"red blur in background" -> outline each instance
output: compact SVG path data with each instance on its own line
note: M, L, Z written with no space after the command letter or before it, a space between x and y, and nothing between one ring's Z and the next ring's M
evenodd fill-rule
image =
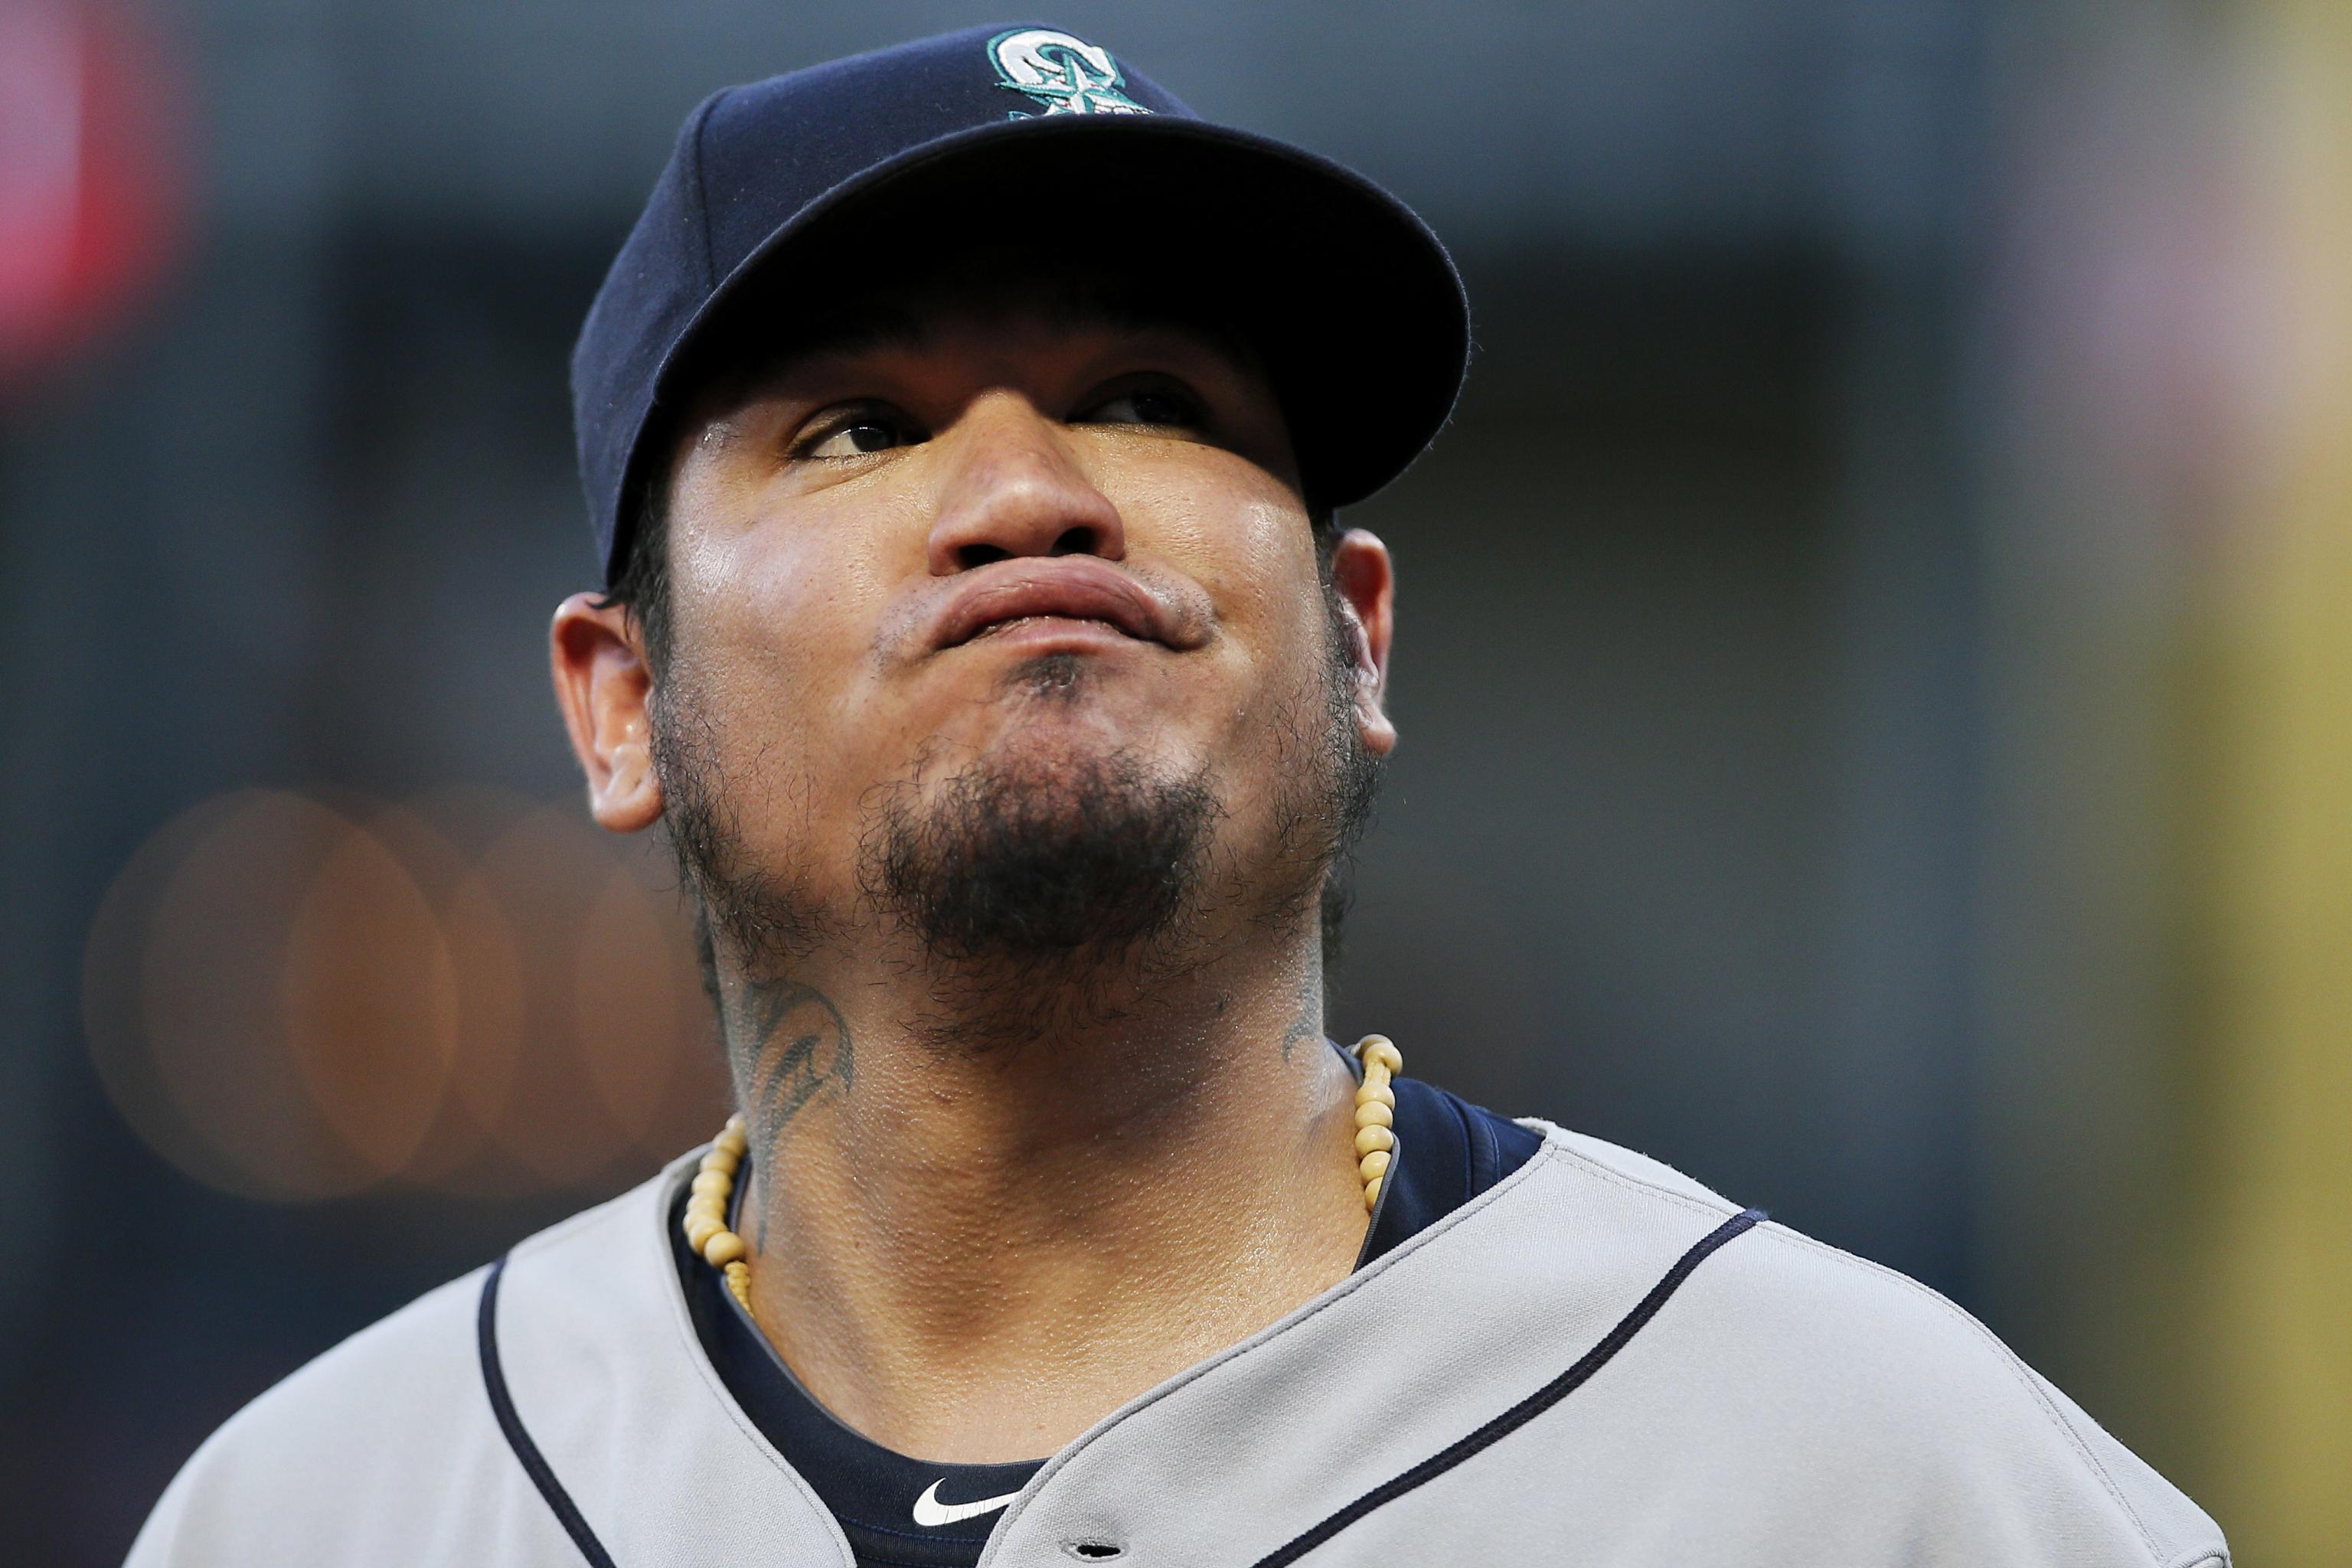
M184 211L181 100L149 32L130 14L110 7L52 0L0 0L0 395L23 395L37 370L74 354L132 311L162 278L180 235Z

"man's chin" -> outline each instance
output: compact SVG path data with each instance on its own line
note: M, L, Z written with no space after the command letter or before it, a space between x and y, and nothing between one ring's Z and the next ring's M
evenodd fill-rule
M909 928L936 957L962 962L997 958L1027 962L1107 956L1133 949L1171 930L1192 901L1220 807L1205 779L1156 770L1132 750L1052 732L1062 726L1022 724L958 773L901 791L881 805L864 847L864 882L877 906Z

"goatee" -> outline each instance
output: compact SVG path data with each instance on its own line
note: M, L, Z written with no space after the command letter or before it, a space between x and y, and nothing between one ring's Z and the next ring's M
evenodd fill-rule
M1023 968L1073 960L1094 965L1143 952L1169 938L1198 903L1202 872L1221 806L1204 776L1156 777L1131 751L983 758L919 797L915 786L901 787L883 802L864 849L864 891L877 910L912 933L933 959L952 964L1004 963Z
M1215 955L1198 950L1203 917L1226 905L1248 909L1235 932L1268 930L1321 902L1326 980L1336 959L1345 860L1370 816L1380 770L1355 727L1349 630L1336 595L1328 595L1322 678L1276 708L1267 726L1276 758L1271 840L1237 865L1216 844L1227 806L1208 770L1176 773L1133 749L1016 743L940 779L922 769L870 798L857 860L860 910L825 907L796 865L760 867L747 849L740 818L741 784L722 770L719 738L682 679L664 682L652 707L654 758L664 786L670 839L700 917L705 974L715 989L720 951L755 974L784 973L819 947L846 941L869 920L908 937L936 971L937 1033L972 1044L1035 1036L1058 1006L1097 1015ZM1055 654L1009 671L1006 695L1049 709L1082 703L1091 672L1083 658Z

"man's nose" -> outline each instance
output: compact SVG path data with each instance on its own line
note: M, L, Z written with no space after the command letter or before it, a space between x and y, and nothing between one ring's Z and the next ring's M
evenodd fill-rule
M991 393L971 403L951 428L937 438L947 463L927 548L930 574L945 576L1009 557L1081 553L1118 561L1125 555L1123 525L1118 509L1087 475L1060 426L1015 393Z

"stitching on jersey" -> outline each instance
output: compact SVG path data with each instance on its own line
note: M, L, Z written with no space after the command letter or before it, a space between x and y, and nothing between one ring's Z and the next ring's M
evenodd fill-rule
M1610 1181L1673 1200L1699 1212L1719 1215L1740 1212L1740 1206L1679 1172L1631 1150L1619 1150L1656 1164L1702 1190L1703 1198L1648 1177L1622 1170L1579 1148L1570 1138L1584 1135L1573 1134L1567 1129L1536 1119L1521 1119L1519 1123L1541 1133L1548 1146L1558 1148L1562 1155L1593 1173Z
M497 1331L497 1302L507 1259L502 1258L490 1266L480 1291L477 1317L477 1343L481 1381L498 1425L510 1450L562 1527L592 1568L616 1568L612 1559L524 1426L511 1398L503 1372Z
M1616 1170L1562 1142L1554 1142L1548 1132L1544 1149L1556 1152L1561 1159L1573 1163L1588 1174L1626 1189L1670 1201L1692 1211L1716 1218L1742 1212L1727 1199L1718 1198L1712 1204L1648 1180Z
M2012 1375L2043 1410L2140 1536L2152 1561L2160 1561L2161 1545L2111 1472L2030 1374L2021 1361L1987 1328L1946 1298L1900 1272L1853 1256L1783 1226L1760 1226L1766 1233L1812 1248L1838 1263L1891 1279L1960 1321L1969 1331L1994 1348ZM1730 1207L1717 1210L1690 1195L1612 1168L1564 1142L1555 1142L1548 1131L1544 1152L1554 1151L1589 1173L1618 1186L1652 1194L1701 1213L1720 1214ZM2208 1562L2228 1563L2209 1554L2179 1564L2176 1568L2200 1568Z
M722 1417L749 1443L753 1452L789 1483L839 1544L841 1568L855 1568L854 1553L809 1482L779 1456L734 1403L710 1365L688 1319L682 1291L667 1283L673 1272L666 1229L670 1192L698 1159L706 1145L688 1152L651 1181L517 1245L509 1258L518 1258L526 1251L537 1251L598 1219L631 1222L627 1208L650 1195L656 1216L647 1232L667 1287L662 1290L667 1316L692 1369ZM631 1268L647 1235L642 1234L625 1249L623 1268Z
M2097 1479L2141 1538L2152 1563L2164 1563L2161 1545L2113 1475L2011 1349L1979 1321L1943 1296L1898 1271L1855 1256L1786 1226L1769 1226L1767 1234L1819 1252L1836 1263L1895 1283L1960 1322L1979 1340L1990 1346L2012 1376L2060 1431L2093 1476ZM2213 1560L2209 1551L2206 1557L2189 1560L2190 1568L2202 1562Z
M736 1403L710 1362L691 1321L683 1292L673 1285L674 1270L667 1234L670 1191L677 1179L697 1163L703 1148L698 1148L675 1163L653 1183L656 1219L652 1237L663 1273L666 1314L692 1369L721 1415L751 1446L754 1453L793 1486L841 1545L843 1568L856 1568L855 1553L827 1507L809 1481L788 1463Z
M1552 1409L1590 1381L1648 1325L1702 1263L1732 1240L1760 1224L1763 1212L1751 1209L1738 1213L1683 1252L1641 1300L1598 1342L1563 1373L1455 1442L1365 1494L1259 1560L1254 1568L1282 1568L1324 1544L1380 1509L1454 1469Z
M1492 1188L1437 1221L1287 1316L1234 1346L1190 1368L1117 1410L1053 1456L1006 1511L981 1560L981 1568L988 1568L997 1546L1010 1536L1009 1525L1039 1495L1045 1484L1102 1439L1150 1408L1224 1367L1239 1365L1388 1274L1402 1268L1438 1238L1450 1233L1524 1184L1563 1151L1548 1140L1528 1161Z

